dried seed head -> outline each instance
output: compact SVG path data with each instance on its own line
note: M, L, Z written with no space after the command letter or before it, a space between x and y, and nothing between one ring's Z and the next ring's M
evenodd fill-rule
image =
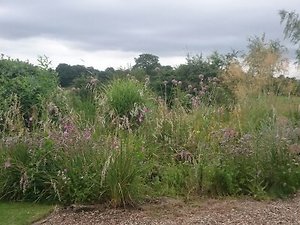
M11 160L9 157L4 164L4 168L7 169L11 167L12 165Z
M193 158L194 160L193 154L188 151L184 150L183 150L179 152L174 155L175 160L183 162L186 162L193 163Z

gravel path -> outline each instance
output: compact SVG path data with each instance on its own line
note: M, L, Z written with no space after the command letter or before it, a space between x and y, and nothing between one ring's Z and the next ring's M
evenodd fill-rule
M108 209L103 206L78 206L68 209L60 209L55 211L47 218L34 224L36 225L52 225L56 224L69 225L114 225L121 224L140 225L147 224L152 225L203 224L207 225L226 224L237 224L241 225L245 224L266 225L284 224L289 225L300 224L300 194L291 199L271 201L257 201L249 199L214 199L196 200L185 204L183 201L165 198L153 203L142 205L140 209Z

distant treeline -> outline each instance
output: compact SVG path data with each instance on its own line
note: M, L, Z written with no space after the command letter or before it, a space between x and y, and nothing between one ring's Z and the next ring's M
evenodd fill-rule
M185 63L175 67L160 64L158 56L151 54L142 54L135 58L135 63L132 68L124 69L116 69L109 67L102 71L96 69L92 67L86 67L82 65L70 65L62 63L57 66L56 71L59 77L60 85L65 88L72 87L76 87L80 88L93 78L98 80L100 84L104 84L113 79L125 77L130 75L141 81L149 80L150 88L161 96L165 95L174 86L174 82L180 82L180 88L185 90L189 87L199 87L199 76L203 76L202 82L202 86L214 78L222 80L229 76L228 72L233 65L238 65L242 68L249 68L244 71L244 75L250 77L265 77L272 81L268 82L268 87L264 88L278 95L300 95L300 82L295 78L286 77L283 62L282 53L280 49L274 41L266 42L264 37L250 40L250 49L247 55L239 56L239 52L235 51L227 54L222 54L215 52L206 58L201 55L192 56L188 55ZM229 84L223 84L222 88L232 89ZM276 47L278 50L278 54L273 52Z

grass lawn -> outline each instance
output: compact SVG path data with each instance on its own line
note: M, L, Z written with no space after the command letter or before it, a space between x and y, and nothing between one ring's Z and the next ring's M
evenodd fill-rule
M42 218L48 214L52 211L54 206L30 203L16 203L0 202L0 225L26 225L36 221Z

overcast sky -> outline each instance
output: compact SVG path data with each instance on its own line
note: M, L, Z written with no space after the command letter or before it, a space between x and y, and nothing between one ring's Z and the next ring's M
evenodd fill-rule
M82 64L100 69L104 69L109 66L125 68L134 64L134 58L143 53L151 53L159 56L162 64L178 65L185 62L186 53L195 54L203 53L205 55L217 50L223 54L232 50L245 50L247 45L247 39L256 35L260 36L265 32L267 38L283 40L283 30L278 13L280 9L300 11L300 0L186 0L182 1L176 0L53 0L0 0L0 52L6 55L35 63L38 55L47 55L53 62L53 67L62 62L70 64Z

